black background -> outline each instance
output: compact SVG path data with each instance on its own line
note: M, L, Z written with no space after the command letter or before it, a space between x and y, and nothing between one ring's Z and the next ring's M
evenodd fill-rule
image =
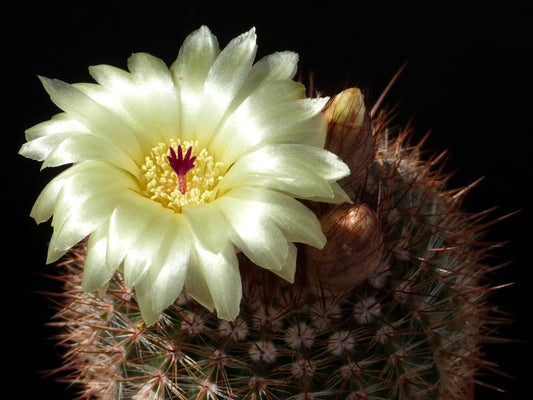
M146 51L172 63L185 36L205 23L217 36L221 45L253 26L257 26L259 57L281 49L299 52L302 72L314 72L316 86L329 95L349 84L362 87L370 101L375 100L404 61L409 64L387 99L388 105L401 101L400 124L414 117L416 139L432 131L425 148L430 151L451 150L446 170L454 173L450 187L466 186L484 175L484 181L472 191L464 207L472 213L495 207L494 218L522 209L521 213L493 226L486 240L510 243L494 252L494 263L515 261L493 276L494 284L515 283L492 297L495 305L512 314L515 322L501 328L501 335L514 342L489 346L484 350L499 369L515 378L489 375L480 379L507 390L503 392L479 388L478 399L530 399L529 385L533 371L530 338L533 286L531 282L531 187L532 111L532 2L438 1L422 5L411 2L343 2L334 0L302 3L291 2L151 2L63 3L53 1L2 6L2 137L9 140L2 157L3 211L9 221L4 233L2 267L4 272L2 296L2 377L17 399L71 399L74 394L52 378L42 378L42 371L60 366L51 328L44 326L53 313L52 304L36 291L53 290L55 285L39 274L52 271L50 266L44 266L47 242L51 231L49 224L38 226L27 216L36 196L56 171L39 172L40 164L17 155L25 129L49 118L57 112L35 75L42 75L70 82L90 81L87 66L102 63L124 67L131 52Z

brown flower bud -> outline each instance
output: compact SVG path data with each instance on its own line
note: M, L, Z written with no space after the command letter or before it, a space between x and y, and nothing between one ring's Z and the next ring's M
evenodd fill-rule
M340 181L341 186L346 190L351 197L364 181L375 155L375 138L371 131L370 118L365 106L363 96L360 90L356 88L349 88L336 95L323 111L329 122L328 133L325 148L339 156L349 167L352 175Z
M305 259L307 274L310 283L320 286L332 292L337 293L356 286L369 277L381 265L383 248L381 225L377 216L365 203L339 207L324 214L320 219L324 233L327 238L327 243L322 250L310 247L305 249Z

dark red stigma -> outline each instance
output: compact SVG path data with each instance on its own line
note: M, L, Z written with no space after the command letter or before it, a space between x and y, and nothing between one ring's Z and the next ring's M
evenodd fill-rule
M197 156L191 157L192 151L192 146L189 147L184 158L183 155L182 146L178 144L178 153L176 157L176 153L172 147L170 147L170 156L167 156L170 165L175 172L178 176L179 189L182 194L186 194L187 186L186 175L189 171L195 167L194 161L196 160Z

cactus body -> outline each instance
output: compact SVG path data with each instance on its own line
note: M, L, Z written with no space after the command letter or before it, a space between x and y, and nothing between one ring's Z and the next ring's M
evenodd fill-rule
M343 399L465 399L473 396L475 374L482 363L479 346L487 330L486 289L479 284L489 268L482 263L487 249L479 241L483 227L478 216L465 215L459 207L466 190L446 191L444 178L436 169L439 159L422 160L419 146L409 146L406 131L390 136L385 113L374 119L371 131L363 108L339 122L333 116L329 131L346 130L359 145L337 147L345 161L363 147L365 157L355 156L359 172L343 183L355 201L352 205L317 209L330 246L321 252L302 248L295 284L291 285L241 257L244 296L239 317L233 322L223 321L182 294L153 327L144 327L134 293L127 290L119 273L113 279L105 296L82 293L81 279L85 254L83 244L72 250L61 265L65 291L60 297L62 305L54 323L60 327L59 337L66 348L66 367L71 370L70 379L80 386L80 398L105 400L118 399L152 400L175 399ZM373 145L360 146L364 134Z

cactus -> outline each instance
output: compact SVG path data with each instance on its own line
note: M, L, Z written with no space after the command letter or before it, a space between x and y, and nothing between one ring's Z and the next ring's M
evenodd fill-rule
M356 173L340 182L354 202L347 205L313 205L329 242L323 250L301 246L294 285L254 265L240 253L243 298L239 316L232 322L222 320L183 293L163 314L155 325L148 327L143 323L134 293L126 288L121 273L115 275L105 296L84 293L80 286L86 249L84 242L71 250L59 265L57 278L64 284L64 292L55 297L60 306L53 324L58 327L58 339L65 347L65 365L60 371L71 370L67 378L80 388L79 399L120 399L151 400L184 399L343 399L464 399L473 397L477 371L484 363L479 345L490 332L486 322L491 319L483 278L491 268L483 263L489 246L480 243L486 214L468 215L461 210L461 202L470 187L448 191L441 165L442 155L423 160L420 145L409 144L410 128L392 129L390 114L384 111L370 115L357 88L339 93L324 112L330 121L327 148L337 153Z

